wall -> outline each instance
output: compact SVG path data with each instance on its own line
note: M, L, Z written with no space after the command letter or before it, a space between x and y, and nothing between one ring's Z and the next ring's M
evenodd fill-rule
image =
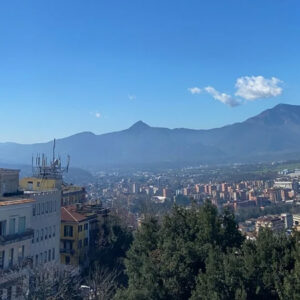
M0 221L6 220L6 234L10 233L9 232L9 219L13 216L16 220L16 225L15 223L16 232L18 232L18 223L19 217L26 216L26 224L25 228L27 229L31 228L31 219L32 203L25 203L27 204L5 205L0 207ZM4 245L0 245L0 251L5 251L4 269L9 267L9 253L10 249L14 248L14 261L16 265L18 262L18 251L20 247L24 246L24 257L30 256L31 252L31 238L28 238L22 241L15 241L11 243Z
M60 209L61 197L61 190L52 190L54 191L40 192L31 192L29 196L36 200L32 210L32 227L34 230L34 241L32 245L32 254L33 258L34 266L38 265L40 263L45 263L45 251L47 254L47 262L49 261L48 257L50 249L51 262L59 262L59 257L60 250L59 246L60 236L60 227L61 213ZM54 260L53 257L53 250L54 252Z

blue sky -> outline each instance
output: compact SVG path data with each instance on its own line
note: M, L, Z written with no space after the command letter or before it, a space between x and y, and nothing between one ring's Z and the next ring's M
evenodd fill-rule
M276 0L163 1L150 0L128 1L54 1L11 1L0 2L0 127L0 142L11 141L26 143L45 141L66 136L83 131L103 133L127 128L137 121L142 120L150 125L163 127L212 128L243 120L279 103L300 104L299 92L300 64L300 2ZM243 80L240 93L235 85L239 77ZM202 92L192 94L188 89L198 87ZM231 107L229 101L237 101L238 105Z

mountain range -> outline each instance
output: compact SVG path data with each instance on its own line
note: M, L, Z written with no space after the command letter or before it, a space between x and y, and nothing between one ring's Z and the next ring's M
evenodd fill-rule
M64 158L68 153L71 157L71 166L96 170L109 167L122 167L150 165L180 165L259 161L293 159L300 158L300 106L296 105L280 104L264 112L243 122L208 130L197 130L181 128L172 129L153 127L139 121L126 130L98 135L88 132L84 132L57 140L56 145L57 152ZM32 155L43 152L51 157L53 141L45 143L28 144L6 143L0 143L0 163L31 164Z

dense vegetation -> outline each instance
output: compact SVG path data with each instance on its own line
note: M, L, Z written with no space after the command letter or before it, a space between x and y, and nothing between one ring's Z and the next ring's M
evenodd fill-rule
M283 235L276 235L269 231L261 231L256 241L244 240L237 227L234 217L229 211L219 214L214 206L206 202L202 207L195 206L190 209L175 206L169 215L165 216L162 223L150 216L136 233L125 262L128 286L119 289L115 297L117 299L240 299L300 299L300 253L299 238L296 233L291 237Z

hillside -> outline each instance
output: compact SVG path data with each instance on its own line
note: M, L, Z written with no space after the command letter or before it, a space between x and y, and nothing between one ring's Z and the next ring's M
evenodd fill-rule
M83 132L72 136L57 140L57 151L63 157L69 153L71 157L71 165L75 167L98 169L104 167L114 167L146 165L163 163L170 164L215 163L264 160L269 159L283 159L296 157L300 151L300 106L281 104L243 122L219 128L207 130L177 129L172 129L152 127L140 121L129 128L122 131L98 135L88 132ZM12 143L0 143L0 163L30 163L32 154L45 153L50 156L52 148L52 142L27 145Z

